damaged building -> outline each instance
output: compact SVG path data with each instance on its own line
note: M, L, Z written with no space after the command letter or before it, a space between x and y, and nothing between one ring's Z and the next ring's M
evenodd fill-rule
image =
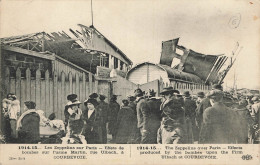
M143 85L157 80L161 83L164 83L165 86L173 86L175 89L179 89L181 91L190 90L194 93L197 91L205 91L209 90L211 85L217 83L221 84L224 77L226 73L221 70L228 58L223 55L207 55L199 53L178 44L179 38L171 40L162 42L162 49L161 56L159 64L149 63L151 62L146 62L136 65L132 69L128 71L126 78L130 81L140 85L141 86L147 86ZM173 61L180 61L174 65ZM145 90L153 87L149 87L144 87ZM160 87L155 87L158 88L157 92L160 91Z

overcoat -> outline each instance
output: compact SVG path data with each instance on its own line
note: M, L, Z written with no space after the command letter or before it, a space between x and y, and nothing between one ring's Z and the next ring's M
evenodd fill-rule
M135 133L136 121L136 114L135 116L134 111L131 107L127 106L123 106L119 111L117 121L117 126L116 143L119 144L126 144L133 139L134 133Z
M204 144L226 144L235 143L235 139L237 134L237 131L235 126L234 123L236 123L235 119L235 115L233 110L227 107L222 103L221 102L219 103L215 103L212 107L208 107L203 114L203 121L199 139L199 143Z
M109 104L104 101L99 101L98 109L100 110L101 121L102 135L102 143L105 144L107 143L107 132L106 125L108 122L109 106Z
M109 134L115 135L117 131L116 128L117 130L117 125L116 127L117 122L117 118L120 107L120 105L115 101L110 101L109 106L109 114L108 123L109 121L108 126L108 130Z

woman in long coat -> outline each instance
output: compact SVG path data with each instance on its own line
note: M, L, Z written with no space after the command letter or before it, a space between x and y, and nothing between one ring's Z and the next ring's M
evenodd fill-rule
M128 100L124 100L122 101L124 105L122 107L119 111L117 119L117 126L116 143L119 144L126 144L131 141L134 137L135 130L136 124L136 116L134 110L130 107L128 106L129 102Z
M102 125L101 119L100 110L96 109L98 108L98 104L97 100L93 99L90 98L84 102L84 104L87 108L87 109L83 114L83 119L86 123L85 129L83 134L84 134L85 137L88 144L101 144L102 142Z
M36 111L35 109L36 105L35 103L31 101L28 101L24 103L25 105L25 111L20 117L17 122L17 127L19 138L21 141L21 143L31 144L36 143L38 143L40 139L40 117Z

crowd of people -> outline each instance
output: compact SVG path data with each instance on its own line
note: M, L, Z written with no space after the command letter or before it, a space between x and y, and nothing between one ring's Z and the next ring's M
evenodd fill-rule
M5 136L9 142L30 143L37 143L42 142L40 135L40 127L50 127L58 129L59 133L49 136L48 143L79 144L104 144L108 143L125 144L191 144L195 143L208 144L236 144L259 143L259 117L260 103L258 95L250 98L242 96L236 99L229 96L223 90L221 85L214 85L208 93L198 92L196 96L187 91L182 94L177 90L172 87L166 87L159 93L161 97L156 97L156 93L152 90L145 92L138 88L134 91L134 95L123 99L121 105L117 101L117 95L113 95L107 103L106 96L93 93L83 103L79 101L76 94L71 94L66 97L68 101L64 109L65 121L57 120L54 112L47 119L42 110L36 110L36 104L31 101L24 102L25 111L20 117L20 109L19 102L14 94L8 94L6 99L3 100L3 111L5 119ZM108 134L112 135L112 139L108 141Z

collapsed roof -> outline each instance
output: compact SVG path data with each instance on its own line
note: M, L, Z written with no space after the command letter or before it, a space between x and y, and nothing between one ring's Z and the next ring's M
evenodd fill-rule
M162 51L160 60L160 64L165 65L171 67L174 58L180 59L180 63L178 65L174 66L174 69L188 73L193 74L197 76L206 83L214 83L218 82L219 78L218 74L220 70L225 63L228 58L229 57L227 57L223 55L207 55L199 53L196 52L190 49L188 49L182 46L178 45L179 38L178 38L171 40L162 42ZM182 55L177 53L177 50L183 52L183 54Z
M47 54L51 54L53 53L81 67L94 73L96 72L96 68L100 63L99 57L103 55L105 59L107 54L109 54L119 59L129 65L132 65L132 61L117 47L103 35L93 26L88 27L80 24L78 26L80 30L69 29L69 31L53 32L51 33L41 32L30 34L12 37L1 38L0 40L2 46L7 46L16 47L29 50Z

